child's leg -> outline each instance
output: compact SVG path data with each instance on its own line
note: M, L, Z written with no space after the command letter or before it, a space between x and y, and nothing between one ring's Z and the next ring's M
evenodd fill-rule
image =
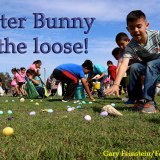
M143 98L142 91L142 87L140 77L140 75L145 75L146 66L143 64L139 63L135 63L131 65L130 69L129 80L129 84L128 91L129 99L134 100L138 100L142 98Z
M96 91L98 91L98 97L104 97L104 95L105 97L103 88L104 86L104 81L107 77L107 75L104 75L100 80L100 89Z
M24 86L23 82L19 82L19 90L23 96L27 95L25 94L25 90L23 88L23 84Z
M156 60L151 61L147 63L146 68L146 74L144 82L144 98L145 98L149 100L154 101L154 98L156 86L156 81L160 73L160 59L156 59Z
M69 100L74 98L74 93L75 95L76 88L78 85L78 81L77 77L74 77L76 76L70 74L69 72L65 71L60 71L56 69L53 71L53 76L58 80L62 81L63 83L67 83L67 88L63 98L65 100Z
M15 89L18 96L20 93L18 84L17 86L16 84Z

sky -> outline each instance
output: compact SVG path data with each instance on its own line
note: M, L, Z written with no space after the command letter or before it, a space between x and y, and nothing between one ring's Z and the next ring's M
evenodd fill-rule
M2 43L5 43L4 38L9 38L9 41L14 43L16 47L20 43L24 42L27 46L25 54L15 53L0 53L0 72L10 72L13 67L19 68L24 67L28 68L28 66L38 59L42 60L41 73L42 79L49 76L52 72L55 67L61 64L66 63L71 63L82 64L84 60L88 59L92 60L94 64L102 64L107 68L106 62L109 60L113 61L116 66L117 62L111 54L112 50L117 46L115 42L115 36L120 32L126 32L131 39L129 34L126 29L126 18L127 14L133 10L141 10L145 13L148 20L150 24L150 29L155 30L159 30L160 22L160 5L159 0L151 0L153 1L144 0L138 1L140 0L115 0L117 1L109 0L56 0L40 0L36 1L30 0L25 1L19 0L0 0L0 4L1 8L0 13L0 17L4 14L6 19L5 24L8 27L4 29L2 26L2 22L1 18L0 19L0 39ZM78 53L73 52L66 54L62 52L58 54L51 51L47 54L41 53L33 53L35 46L33 38L35 38L38 37L39 42L38 47L39 49L41 44L46 42L52 45L58 42L63 45L66 43L70 43L73 45L79 42L84 45L84 39L87 38L88 40L88 53L84 53L85 48L83 45L82 53L76 54ZM78 17L82 19L83 24L83 28L78 27L78 22L77 24L77 28L56 28L49 29L46 24L46 20L44 19L45 24L43 28L34 28L34 24L35 20L33 13L43 13L46 18L57 18L57 24L59 23L58 19L63 17L72 18ZM10 17L21 18L26 18L26 20L23 24L24 28L19 28L11 29L7 24ZM84 34L88 27L85 18L92 19L90 18L95 18L95 20L91 26L90 30L88 34ZM43 45L45 51L47 49L45 45ZM2 52L5 48L2 45ZM44 75L44 70L46 71L46 75ZM18 22L17 26L20 24ZM53 21L50 22L53 24Z

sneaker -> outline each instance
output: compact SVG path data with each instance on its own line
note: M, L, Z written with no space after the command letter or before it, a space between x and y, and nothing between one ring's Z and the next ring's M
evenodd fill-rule
M135 100L128 99L125 103L124 101L124 104L134 104Z
M151 101L150 101L146 103L145 103L142 110L140 110L144 113L154 113L158 112L158 108L157 110L155 102Z
M146 100L144 99L140 99L142 100L138 100L134 103L134 107L138 107L142 108L143 106L146 102Z
M138 100L138 101L134 103L133 110L134 111L142 111L143 108L145 103L146 103L146 100L144 99L140 99L142 100Z

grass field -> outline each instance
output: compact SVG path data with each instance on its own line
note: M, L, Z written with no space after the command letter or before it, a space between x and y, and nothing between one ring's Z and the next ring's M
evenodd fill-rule
M0 116L0 159L7 160L82 160L121 159L151 159L160 159L160 137L159 139L160 131L160 113L152 114L143 114L138 112L134 112L131 110L131 106L125 105L123 103L120 99L113 97L106 98L105 100L98 100L92 104L89 104L89 99L85 99L86 104L81 104L82 109L76 109L72 112L67 112L67 105L75 107L79 104L74 104L73 102L63 103L60 101L60 97L56 97L41 100L37 99L32 102L27 98L24 103L20 102L18 98L8 97L0 97L0 109L5 113ZM103 105L115 103L117 109L124 115L120 117L107 116L102 118L99 114ZM14 135L9 137L4 136L2 133L2 129L9 126L14 129ZM13 111L13 120L9 121L6 119L10 116L7 113L8 109ZM88 113L92 118L92 120L88 122L82 118ZM54 109L53 113L42 112L41 109ZM35 111L37 115L33 116L28 115L31 111ZM158 106L160 106L160 97L157 97ZM39 105L34 105L37 101ZM15 103L11 101L15 99Z

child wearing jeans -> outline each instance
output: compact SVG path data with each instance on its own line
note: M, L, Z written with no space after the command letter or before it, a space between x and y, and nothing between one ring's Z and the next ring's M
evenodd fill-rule
M144 81L143 103L143 105L139 108L142 112L149 113L153 113L157 112L157 109L156 104L154 98L155 93L156 83L158 76L160 73L160 35L159 31L154 31L148 30L149 24L146 19L146 17L144 13L140 10L136 10L131 12L127 15L127 28L132 38L131 40L125 49L125 51L123 57L122 63L117 74L117 76L113 86L105 92L107 93L105 94L112 94L116 92L117 95L119 90L119 85L122 78L128 67L128 65L129 61L132 57L137 56L141 58L142 62L134 63L130 66L129 83L129 90L133 92L133 96L137 94L138 92L142 92L142 87L137 88L136 91L134 90L137 85L138 78L141 74L145 76Z

